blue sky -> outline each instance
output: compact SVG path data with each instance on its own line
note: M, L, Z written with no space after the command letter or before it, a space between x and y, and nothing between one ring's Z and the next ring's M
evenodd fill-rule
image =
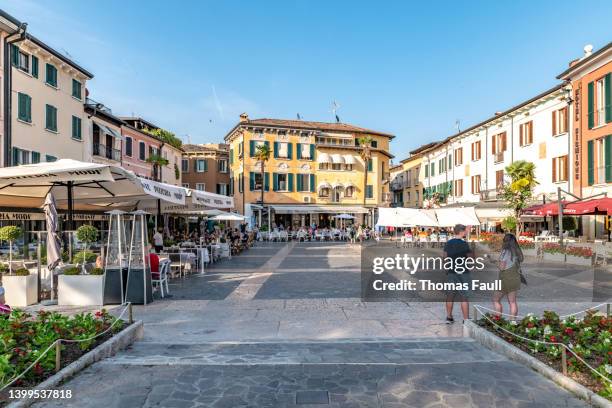
M2 8L22 21L29 22L28 30L96 74L88 86L91 97L109 106L118 115L139 115L195 143L218 142L236 122L241 111L252 117L295 118L298 111L305 120L332 121L331 103L337 100L341 121L396 134L391 151L401 160L413 147L452 135L457 118L463 129L557 84L555 76L564 70L569 60L581 56L584 44L592 43L596 50L611 40L612 2L528 1L399 2L347 1L212 1L108 0L96 2L68 1L1 0Z

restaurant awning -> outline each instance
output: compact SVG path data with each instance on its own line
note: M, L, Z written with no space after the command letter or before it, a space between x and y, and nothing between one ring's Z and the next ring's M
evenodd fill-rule
M612 198L603 197L605 198L594 199L588 200L583 201L571 202L566 205L563 210L563 214L568 215L578 215L601 214L612 215Z
M353 207L352 206L314 205L272 205L270 206L276 214L307 214L316 213L339 214L343 213L364 214L369 212L367 208L357 206Z
M331 159L328 153L320 153L317 158L317 162L320 163L331 163Z
M549 202L551 203L535 205L527 208L522 212L526 215L547 216L555 216L559 214L559 206L558 202ZM563 201L564 208L568 203L565 201ZM564 211L565 214L565 208Z

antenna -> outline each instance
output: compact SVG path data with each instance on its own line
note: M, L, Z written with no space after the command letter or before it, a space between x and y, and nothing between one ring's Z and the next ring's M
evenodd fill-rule
M457 131L457 133L460 133L460 120L458 119L456 119L455 123L455 127Z
M297 120L301 120L302 119L300 114L298 111L297 116Z
M340 123L340 119L337 113L337 112L340 107L340 106L335 99L332 103L332 109L331 111L337 123Z

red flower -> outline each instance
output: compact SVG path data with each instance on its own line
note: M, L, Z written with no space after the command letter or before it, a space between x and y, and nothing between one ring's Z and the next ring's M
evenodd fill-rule
M103 313L101 311L97 311L95 314L95 316L99 318L103 316Z
M535 326L533 322L529 322L527 325L528 328L533 328Z
M570 335L574 334L573 333L573 329L569 327L565 329L565 334Z
M550 336L550 341L552 342L556 342L556 337L553 335Z

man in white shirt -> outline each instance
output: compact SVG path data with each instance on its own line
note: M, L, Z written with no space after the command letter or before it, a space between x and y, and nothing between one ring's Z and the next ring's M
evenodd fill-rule
M157 231L156 232L153 236L154 245L156 253L160 253L163 249L163 236L161 232L161 229Z

